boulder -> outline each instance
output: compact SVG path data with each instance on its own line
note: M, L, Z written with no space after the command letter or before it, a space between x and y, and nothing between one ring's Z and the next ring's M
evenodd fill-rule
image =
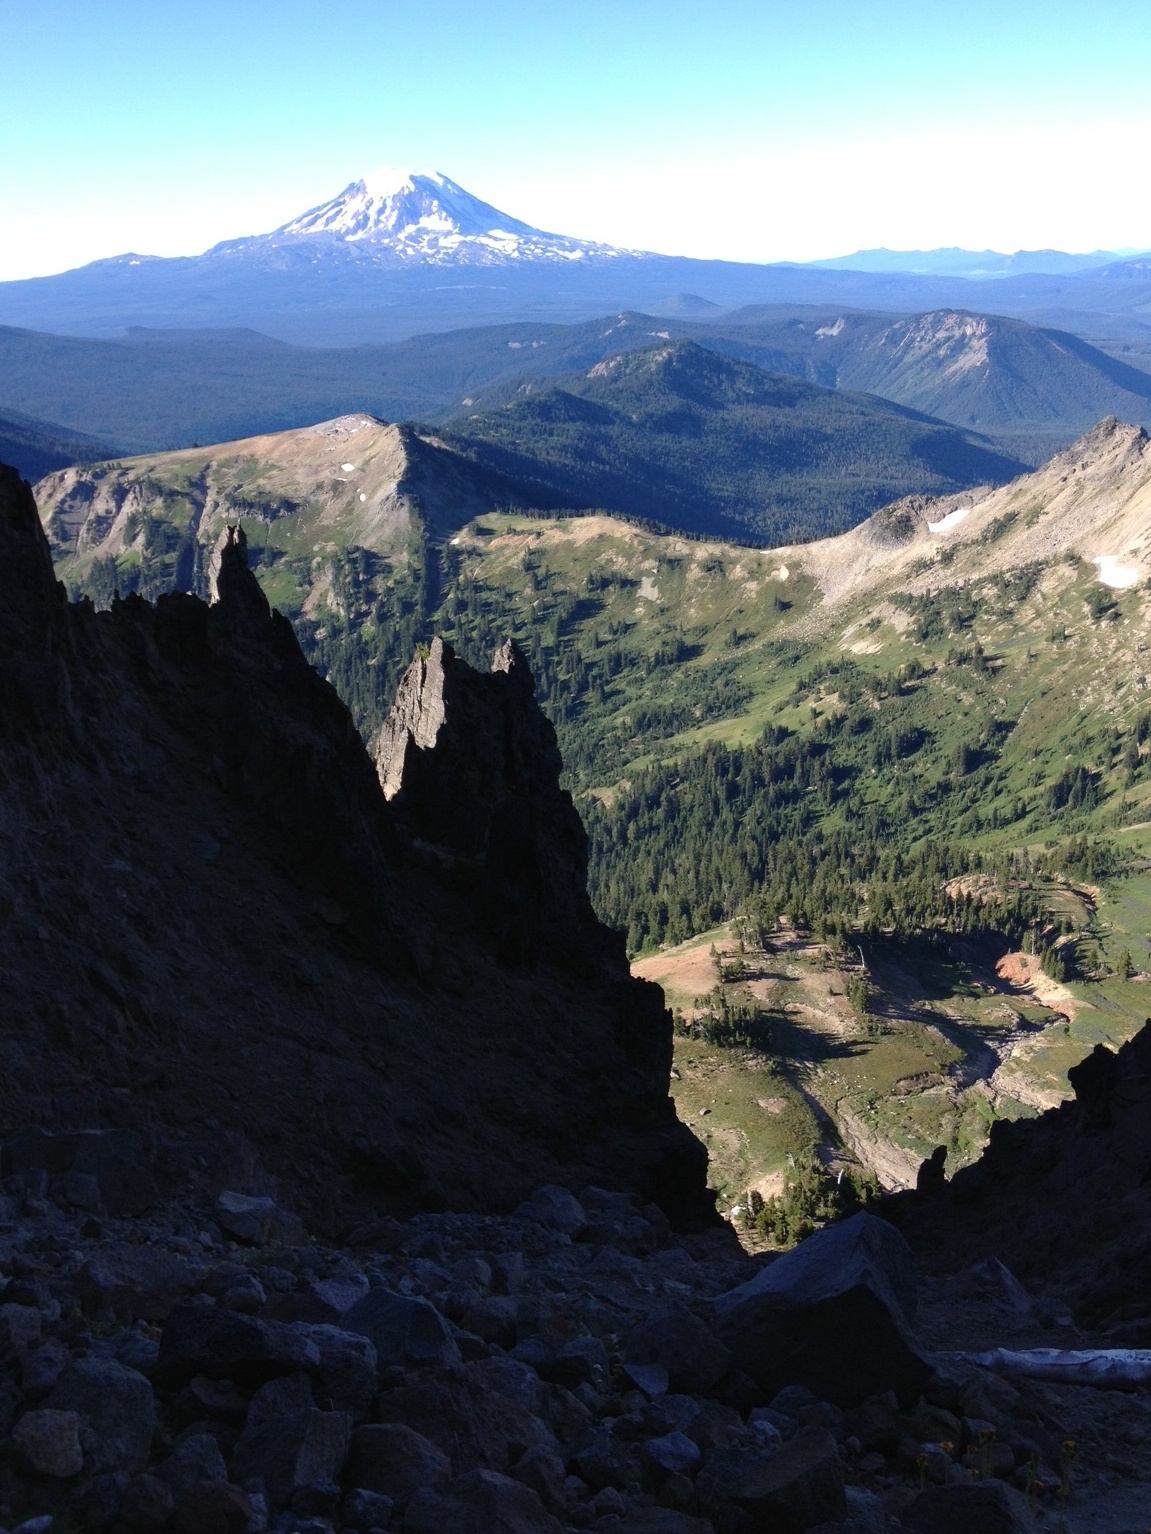
M392 1500L387 1496L357 1487L345 1497L341 1510L341 1514L344 1525L359 1534L367 1534L374 1529L386 1529L391 1523L394 1510Z
M80 1442L80 1418L76 1412L49 1409L27 1412L14 1426L11 1436L11 1445L19 1463L33 1475L62 1480L78 1475L83 1466L83 1452Z
M232 1459L232 1473L240 1483L256 1478L263 1480L273 1505L285 1506L296 1492L317 1482L339 1481L350 1449L352 1422L347 1414L310 1408L292 1415L271 1419L252 1429L246 1429L236 1446Z
M324 1409L347 1411L357 1422L367 1415L378 1386L378 1364L376 1351L371 1339L359 1333L328 1325L310 1325L297 1328L316 1347L320 1362L314 1381L315 1402Z
M399 1295L382 1288L371 1291L348 1310L341 1321L342 1329L368 1338L373 1345L381 1368L393 1365L425 1365L450 1366L462 1363L461 1355L447 1322L427 1300Z
M821 1399L847 1406L892 1389L901 1401L909 1402L923 1392L932 1369L910 1327L916 1296L915 1260L905 1240L892 1225L863 1212L843 1222L825 1228L760 1272L748 1283L717 1298L715 1305L719 1334L738 1355L741 1367L769 1394L787 1385L806 1385Z
M200 1374L212 1378L228 1378L250 1387L280 1375L303 1369L312 1373L320 1368L320 1351L304 1331L281 1323L271 1322L205 1305L184 1302L170 1313L161 1338L157 1368L160 1378L176 1384Z
M572 1389L586 1383L602 1391L609 1379L609 1358L604 1343L597 1337L582 1337L564 1341L557 1341L537 1335L527 1338L512 1350L512 1358L531 1366L543 1380Z
M224 1191L216 1198L215 1217L222 1230L239 1241L252 1246L266 1246L270 1244L295 1245L305 1240L305 1231L299 1219L280 1208L271 1198L246 1195L231 1191Z
M643 1446L643 1457L645 1465L657 1483L674 1474L690 1476L698 1469L702 1461L702 1454L698 1445L683 1432L674 1431L659 1437L647 1440Z
M496 1390L486 1387L482 1380L465 1372L462 1377L449 1380L439 1378L383 1392L376 1403L376 1415L380 1421L407 1424L449 1455L457 1475L481 1468L506 1473L523 1452L536 1444L554 1450L555 1438L545 1423Z
M177 1500L192 1486L207 1481L228 1481L227 1468L217 1440L209 1433L192 1433L177 1444L170 1455L154 1473L157 1478L169 1486Z
M706 1393L713 1389L731 1365L732 1355L709 1326L684 1306L667 1306L654 1310L629 1331L623 1342L623 1357L628 1364L660 1365L666 1371L670 1389L677 1392Z
M512 1472L513 1477L531 1488L546 1506L557 1509L563 1506L565 1499L565 1465L557 1452L541 1445L535 1445L527 1450L514 1465Z
M821 1427L801 1428L794 1438L771 1453L758 1457L730 1487L730 1498L757 1521L756 1526L771 1530L773 1534L802 1534L814 1525L842 1518L846 1510L843 1468L834 1439Z
M92 1472L139 1472L148 1463L156 1424L156 1404L151 1385L144 1376L108 1358L94 1355L78 1359L63 1375L47 1399L46 1406L57 1412L77 1414L81 1420L86 1469Z
M0 1361L20 1356L40 1343L42 1320L40 1311L36 1307L14 1303L0 1304Z
M155 1475L145 1474L136 1478L128 1487L118 1513L119 1521L137 1534L157 1534L166 1527L175 1509L175 1499L171 1488Z
M990 1480L981 1482L932 1487L920 1493L902 1515L904 1528L912 1534L1037 1534L1038 1525L1023 1495L1005 1483Z
M71 1363L71 1354L66 1346L56 1338L49 1338L40 1345L23 1354L20 1361L20 1384L25 1396L33 1399L49 1392L55 1385Z
M115 1318L127 1321L142 1319L152 1322L163 1321L175 1305L195 1289L200 1279L200 1270L182 1258L157 1247L127 1244L122 1246L105 1245L82 1265L76 1280L76 1291L92 1310L110 1312Z
M489 1470L479 1469L439 1487L427 1487L416 1493L409 1503L401 1526L405 1534L563 1534L563 1527L545 1508L536 1493L520 1482Z
M519 1206L515 1212L518 1217L531 1219L542 1225L574 1238L588 1226L587 1214L580 1202L569 1190L553 1185L545 1185L534 1192L531 1197Z
M389 1498L402 1510L411 1496L422 1487L440 1484L451 1479L452 1465L449 1456L442 1449L403 1423L388 1423L363 1425L353 1433L347 1479L353 1486Z
M245 1534L252 1524L253 1504L249 1495L238 1486L225 1482L212 1480L196 1483L185 1490L179 1498L170 1526L173 1534Z

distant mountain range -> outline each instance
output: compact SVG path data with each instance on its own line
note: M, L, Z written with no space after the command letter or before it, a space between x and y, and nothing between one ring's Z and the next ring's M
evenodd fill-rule
M147 452L279 431L356 410L387 419L436 423L513 400L528 380L585 372L617 355L661 342L694 341L703 348L822 386L869 393L992 439L1000 452L1033 465L1060 449L1106 414L1151 426L1151 374L1068 333L977 312L944 309L907 317L835 307L755 306L718 316L709 311L659 316L629 311L574 325L528 322L429 334L378 347L316 348L289 345L251 331L136 331L117 339L64 337L0 327L0 412L62 423L59 432L83 433L128 452ZM90 444L79 443L74 456L91 457Z
M132 328L253 328L280 339L323 345L378 343L431 331L526 319L574 322L614 309L688 313L766 303L826 304L903 313L944 307L981 308L993 275L996 311L1088 333L1126 338L1151 335L1151 259L1115 259L1112 251L1072 257L1063 253L870 252L808 264L765 265L696 260L628 250L542 231L489 205L442 174L399 171L367 177L267 234L225 241L199 255L169 259L129 252L60 274L0 284L0 323L62 333L111 336Z
M1130 250L1125 252L1097 250L1089 253L1075 254L1054 250L1017 251L1009 254L986 250L976 252L957 247L938 248L930 250L896 251L882 248L861 250L848 255L802 263L810 267L874 273L894 273L990 279L1021 274L1062 275L1083 272L1121 262L1140 252Z

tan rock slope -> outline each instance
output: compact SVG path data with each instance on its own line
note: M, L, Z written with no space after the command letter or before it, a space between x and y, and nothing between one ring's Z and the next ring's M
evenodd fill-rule
M917 497L894 503L845 535L776 551L789 568L813 577L822 593L821 613L888 587L919 591L1049 559L1069 551L1095 563L1105 584L1130 587L1151 574L1151 446L1145 429L1108 418L1041 468L1002 487L941 498Z
M686 1221L708 1218L704 1151L676 1118L667 1091L672 1037L658 988L630 979L621 943L590 919L557 929L542 906L531 929L493 920L493 879L503 868L493 832L487 864L456 868L388 803L346 708L304 661L288 622L270 611L235 536L219 549L211 606L187 595L115 603L107 614L64 600L29 488L7 469L0 475L0 1138L24 1127L139 1129L171 1181L280 1194L325 1230L369 1208L507 1208L545 1181L628 1187ZM528 781L509 777L516 754L490 770L488 788L526 801L521 818L503 817L556 888L554 910L589 910L569 801L556 785L554 756ZM497 723L513 747L547 731L521 665ZM447 734L457 707L484 721L488 683L465 667L444 721ZM530 841L567 814L569 845Z

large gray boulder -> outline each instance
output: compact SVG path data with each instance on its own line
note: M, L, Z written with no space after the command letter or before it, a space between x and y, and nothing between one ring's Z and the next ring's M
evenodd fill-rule
M140 1472L148 1462L157 1419L156 1405L151 1385L145 1377L107 1357L94 1355L78 1359L64 1374L46 1401L46 1408L56 1413L75 1413L80 1420L85 1469L95 1473L107 1471Z
M171 1383L182 1383L199 1374L211 1378L228 1378L251 1388L275 1377L303 1370L311 1373L320 1369L321 1352L306 1330L187 1301L173 1308L161 1337L157 1369L161 1378Z
M400 1295L383 1288L372 1290L347 1311L341 1322L343 1331L367 1337L373 1345L381 1368L391 1365L448 1366L461 1364L461 1355L447 1322L426 1299Z
M787 1385L805 1385L822 1400L848 1405L892 1389L903 1402L910 1402L923 1391L932 1369L910 1327L916 1296L916 1261L905 1240L893 1226L864 1212L817 1233L738 1288L718 1297L714 1304L719 1335L735 1355L736 1363L770 1396Z
M731 1500L756 1520L754 1526L778 1534L802 1534L814 1525L842 1518L846 1510L843 1468L834 1439L824 1428L806 1426L771 1455L758 1457L730 1489Z

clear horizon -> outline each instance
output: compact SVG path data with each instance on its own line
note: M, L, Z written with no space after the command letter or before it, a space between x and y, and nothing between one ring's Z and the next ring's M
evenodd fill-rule
M1022 1L1008 16L988 0L970 0L939 15L907 0L828 0L815 20L779 3L726 2L704 22L684 0L635 0L625 9L594 0L561 21L522 0L438 0L415 15L394 0L264 1L191 0L177 11L154 0L111 0L97 9L72 0L44 0L35 13L15 12L6 21L6 91L0 105L0 280L46 274L123 253L193 255L222 240L271 230L383 163L434 167L508 214L554 232L674 255L759 262L826 259L861 250L1143 250L1151 247L1151 211L1133 187L1133 171L1151 125L1136 39L1147 24L1142 0Z

